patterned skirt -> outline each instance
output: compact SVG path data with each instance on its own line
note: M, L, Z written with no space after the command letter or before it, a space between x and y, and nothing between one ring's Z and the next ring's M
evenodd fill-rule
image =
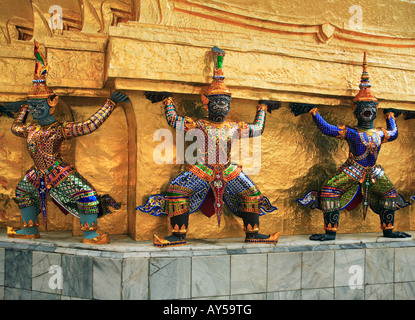
M200 209L205 215L209 217L215 213L214 209L214 205L220 205L224 202L233 213L240 217L245 212L251 212L261 214L261 215L278 209L271 205L270 201L264 196L261 193L252 180L242 171L235 175L229 180L223 179L219 180L205 179L188 170L182 172L175 178L171 182L166 193L152 195L143 206L138 206L136 209L156 216L163 215L172 216L182 214L186 212L192 213ZM213 195L217 189L223 188L220 199Z
M353 202L361 189L362 189L363 199L365 194L365 185L362 186L361 184L346 173L342 171L327 181L327 183L322 187L320 196L321 204L321 209L325 212L335 211L343 209ZM363 184L368 183L368 186L366 191L370 206L374 212L378 213L384 210L396 210L396 202L397 192L389 178L385 174L373 183L364 180Z
M98 195L93 187L80 173L73 171L65 177L56 186L47 188L42 182L42 177L37 175L34 169L30 169L16 187L16 196L14 199L20 209L34 205L39 212L42 208L46 208L45 199L46 193L49 193L53 201L61 210L65 214L70 213L77 217L81 214L96 214L99 216L112 212L109 208L119 209L122 204L117 202L109 195Z

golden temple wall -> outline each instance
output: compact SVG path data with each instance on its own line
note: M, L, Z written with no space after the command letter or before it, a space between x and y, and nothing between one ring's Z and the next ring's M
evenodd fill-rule
M169 234L167 218L150 216L134 209L146 201L149 195L165 191L168 184L184 167L179 164L156 164L153 159L154 149L161 143L153 139L154 130L168 127L161 104L152 104L142 95L145 90L172 91L181 115L202 116L200 95L210 82L213 64L209 49L215 45L226 51L224 70L227 84L233 95L229 119L253 122L258 99L270 99L282 101L282 108L267 115L266 129L261 139L261 165L259 173L250 177L279 210L261 217L261 228L264 233L278 231L284 234L307 234L322 231L322 213L303 208L295 201L310 189L319 187L347 157L346 142L322 136L308 115L294 117L287 106L291 102L313 103L317 105L326 119L333 124L356 124L348 102L357 92L360 77L363 51L367 49L369 70L373 92L380 101L379 108L393 107L404 110L415 110L415 31L412 25L415 14L415 3L396 0L369 2L351 1L266 1L234 0L225 2L196 0L26 0L12 1L0 0L0 102L23 100L31 86L34 65L33 37L46 52L51 71L47 82L61 98L61 119L84 120L93 114L116 89L129 94L131 104L122 104L99 130L91 135L75 139L70 145L65 146L64 154L100 193L110 193L126 205L115 214L100 220L101 230L116 234L128 234L135 240L150 240L153 233ZM31 164L23 142L10 133L11 119L0 115L0 226L19 226L19 211L12 199L18 181ZM400 193L408 199L415 194L413 120L406 121L400 116L397 121L400 132L398 140L384 145L378 160ZM208 219L199 212L191 214L188 237L196 238L243 237L242 222L226 210L220 229L215 218ZM339 232L379 232L379 219L371 210L364 222L359 207L351 212L342 212ZM49 202L49 230L72 230L79 235L79 220L62 214ZM410 206L397 211L395 222L397 230L415 230L415 211ZM62 7L63 30L50 28L48 21L52 4ZM375 126L386 126L380 109Z

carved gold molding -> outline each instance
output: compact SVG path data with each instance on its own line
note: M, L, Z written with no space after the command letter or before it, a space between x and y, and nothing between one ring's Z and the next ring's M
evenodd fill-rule
M211 81L212 63L208 54L210 48L216 45L227 51L225 75L227 84L235 97L254 100L264 98L290 102L295 101L332 105L347 104L346 100L351 98L357 93L361 70L363 48L348 45L344 43L326 46L310 41L301 42L283 36L270 39L265 35L252 35L241 33L229 34L213 30L206 32L205 30L129 22L110 29L108 50L109 60L108 77L115 79L116 88L134 90L157 90L161 85L173 92L200 94ZM405 109L412 109L415 101L415 91L410 89L415 87L415 57L400 50L382 47L368 49L369 66L374 92L379 99L385 102L380 105L385 106L389 103L400 103Z
M264 14L259 18L260 14L244 9L242 0L239 8L227 3L226 6L219 2L215 1L207 3L199 0L173 0L174 7L173 11L212 21L219 24L225 24L265 33L310 36L315 36L315 38L324 43L328 43L333 39L359 44L374 46L396 47L403 48L415 48L415 38L409 37L380 35L375 33L350 30L346 28L327 21L320 24L301 22L288 22L288 20L295 20L294 16L285 17L284 22L278 21L282 18L276 14L271 12ZM302 9L302 2L297 3L299 13ZM304 2L304 4L308 4L312 2ZM283 15L284 11L279 13ZM284 8L281 4L282 11ZM375 11L372 15L376 15Z
M310 102L333 105L343 104L356 93L361 67L362 51L367 49L373 89L378 98L386 103L399 103L409 110L414 103L415 39L351 31L335 25L329 17L322 23L299 23L304 15L282 17L283 12L261 14L261 7L251 12L245 10L251 2L231 0L228 6L219 1L185 0L82 0L78 1L72 0L26 0L33 6L34 26L33 33L46 48L52 65L49 83L62 94L92 95L104 96L113 84L119 89L142 90L156 90L162 84L175 92L199 94L210 81L212 68L209 51L212 46L218 46L227 51L226 80L235 97L246 99L268 98L283 101ZM16 97L27 92L31 82L32 62L28 41L15 41L9 36L10 45L2 45L0 56L5 74L19 74L19 78L1 79L3 99L9 93ZM63 34L52 33L47 24L49 6L55 2L62 5L65 26ZM191 26L196 23L197 28L176 26L183 20ZM222 30L226 24L236 27L230 32ZM14 24L24 23L16 18ZM197 20L185 20L191 16Z

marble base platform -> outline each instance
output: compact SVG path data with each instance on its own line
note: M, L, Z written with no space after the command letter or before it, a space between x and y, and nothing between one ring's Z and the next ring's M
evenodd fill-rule
M80 237L73 237L70 232L53 232L41 233L41 238L33 240L8 239L4 230L0 230L0 300L33 299L51 300L74 299L129 300L191 299L214 300L312 300L323 299L350 300L388 300L415 299L415 232L409 232L413 238L399 239L388 239L381 237L379 233L339 234L336 240L322 243L308 240L308 235L282 236L276 245L259 245L245 244L242 238L197 240L189 239L187 246L161 249L153 246L150 241L136 242L125 236L111 236L111 244L98 246L82 244Z

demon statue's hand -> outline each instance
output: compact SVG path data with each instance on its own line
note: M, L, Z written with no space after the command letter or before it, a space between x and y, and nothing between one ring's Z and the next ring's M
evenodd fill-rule
M13 117L12 113L10 113L10 112L6 110L4 106L0 105L0 116L4 115L9 117Z
M402 110L400 110L392 108L386 108L388 109L384 109L383 112L385 114L390 113L390 112L394 113L394 116L395 118L402 114Z
M145 97L153 103L159 102L164 100L165 98L172 97L172 93L168 92L161 92L147 91L145 92L144 93Z
M407 120L411 119L415 119L415 111L405 111L403 112L404 116L404 119Z
M315 106L311 104L295 103L291 103L290 106L291 112L296 116L298 116L307 113L314 108L315 108Z
M272 111L272 110L276 110L280 108L281 107L281 103L279 101L267 100L261 100L260 99L259 104L263 104L267 106L267 110L270 114Z
M115 104L118 104L120 102L130 102L129 97L125 94L120 92L114 91L116 92L113 92L110 98Z
M5 115L11 118L14 118L14 114L16 114L20 109L22 105L27 105L27 101L18 101L16 102L6 102L4 106L0 105L0 116L3 115Z

